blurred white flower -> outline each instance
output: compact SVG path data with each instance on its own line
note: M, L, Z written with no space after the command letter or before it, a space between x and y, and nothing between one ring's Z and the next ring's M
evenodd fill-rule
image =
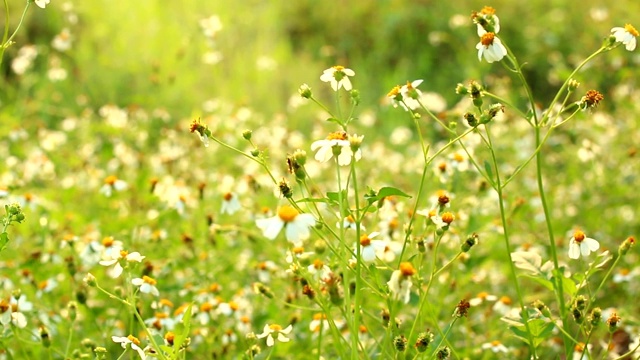
M286 336L291 333L292 329L292 324L283 329L280 325L276 324L270 324L272 325L266 324L263 330L263 333L256 335L257 338L262 338L267 337L266 345L270 347L274 345L275 341L274 337L281 342L287 342L291 340Z
M120 344L122 348L127 349L127 345L130 345L131 349L135 350L137 352L141 359L146 360L146 355L144 351L140 346L140 340L130 334L128 337L124 337L112 336L112 341Z
M354 154L351 148L347 133L343 131L338 131L329 134L326 139L314 141L311 145L311 151L317 151L315 155L315 159L320 162L327 162L334 156L333 149L335 147L340 147L340 153L338 156L338 165L343 166L350 165L352 157L357 161L361 159L361 151L359 148Z
M391 279L387 283L388 286L393 298L397 300L400 300L406 304L410 299L410 291L412 286L412 282L411 278L417 271L410 262L401 262L399 270L395 270L392 274Z
M617 42L623 43L628 51L633 51L636 46L636 37L640 36L640 34L631 24L627 24L623 27L615 27L611 29L612 34L615 38Z
M37 6L44 9L46 6L46 5L50 3L50 0L36 0L34 1Z
M157 280L145 275L141 278L135 278L131 280L132 284L139 287L141 293L146 293L151 294L155 296L159 296L159 292L155 285L157 284Z
M270 218L258 219L256 221L256 225L262 230L265 237L272 240L278 235L284 227L287 240L298 246L300 245L302 240L306 240L310 236L310 232L309 228L315 225L315 219L313 215L309 214L300 214L298 210L290 206L286 205L280 208L276 216Z
M72 39L71 34L68 28L64 28L61 32L54 37L52 41L51 46L58 51L63 52L68 51L71 47L71 43Z
M221 214L227 214L232 215L242 208L237 194L232 192L226 192L223 196L222 206L220 210Z
M355 75L355 72L352 70L339 65L336 65L324 71L320 78L321 81L330 83L333 90L337 91L343 86L345 90L349 91L353 88L349 78Z

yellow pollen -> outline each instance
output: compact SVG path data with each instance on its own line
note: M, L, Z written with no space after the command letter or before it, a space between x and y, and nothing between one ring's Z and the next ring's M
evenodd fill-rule
M354 218L350 215L349 214L346 218L347 222L351 223L355 223L355 222Z
M326 140L346 140L347 138L347 133L343 131L337 131L331 133L327 136Z
M438 169L442 172L446 171L447 167L447 163L443 161L444 162L439 163L438 165Z
M481 43L486 47L493 45L495 34L492 32L488 32L484 34L483 34L481 38Z
M455 217L452 213L448 212L446 212L442 214L442 221L448 224L450 224L454 221Z
M127 338L135 344L138 345L140 345L140 343L139 339L133 336L134 335L129 335Z
M366 334L368 331L367 327L364 325L360 325L359 328L359 332L362 334Z
M414 88L413 89L412 85L410 81L407 81L406 88L407 86L407 90L413 90Z
M278 215L280 219L286 223L291 222L299 215L299 212L294 208L290 206L286 205L281 207L278 211Z
M481 299L485 299L487 298L489 294L486 292L481 292L476 296Z
M271 330L279 332L283 329L280 325L276 324L271 324L269 327Z
M579 343L575 345L574 350L574 351L579 352L583 352L584 350L584 348L585 344L583 343Z
M318 269L322 269L324 265L324 264L321 260L317 259L315 260L314 260L313 264L314 268Z
M495 340L490 343L494 346L498 346L501 345L501 342L497 340Z
M38 288L41 290L45 289L47 286L48 282L49 281L45 280L43 281L38 284Z
M152 278L145 275L142 278L144 282L149 284L152 285L156 285L157 283L157 281Z
M168 314L167 313L159 312L154 314L157 319L163 319L168 318Z
M105 184L113 186L117 180L118 180L116 176L112 175L109 176L104 179Z
M203 312L207 312L213 309L213 305L207 302L208 303L204 303L200 306L200 310Z
M240 317L240 319L241 322L246 324L250 322L250 318L248 316L244 316Z
M326 319L326 315L322 313L317 313L313 315L313 319L315 320L319 320Z
M395 87L391 89L387 95L387 97L394 98L400 93L400 86L396 85Z
M625 31L626 31L636 37L640 36L640 33L630 24L625 24Z
M335 71L342 71L346 68L345 67L340 65L337 65L332 67Z
M499 301L506 305L511 305L512 301L508 296L502 296Z
M224 195L223 197L225 201L230 201L233 197L232 193L229 192L225 194Z
M399 226L399 222L397 218L394 218L390 220L388 225L390 229L394 230L398 228Z
M218 292L220 289L220 285L216 283L214 283L209 286L209 291L213 293Z
M619 272L620 274L625 276L629 274L630 272L631 271L627 268L622 268L624 269L620 269Z
M582 231L578 230L574 232L574 238L575 242L580 243L585 239L585 235Z
M121 250L120 253L120 257L122 258L124 258L129 255L128 251L124 250Z
M410 262L402 262L400 265L400 269L399 269L402 275L407 277L410 276L414 275L417 271L416 270Z
M292 248L292 253L298 255L303 253L304 252L304 248L302 247L296 247Z
M455 153L453 157L454 160L458 162L462 162L464 161L464 157L459 153Z
M371 243L371 239L366 235L362 235L360 239L360 242L361 246L365 247L370 245Z
M33 195L29 193L25 193L24 196L26 202L30 202L32 201L34 197Z
M494 15L496 11L495 9L489 6L485 6L481 11L482 14L489 15Z
M232 309L230 310L237 311L239 308L239 304L233 301L229 301L229 303L228 303L230 308Z
M114 242L115 241L113 237L109 236L104 238L103 237L102 242L103 246L108 247L109 247L113 246Z

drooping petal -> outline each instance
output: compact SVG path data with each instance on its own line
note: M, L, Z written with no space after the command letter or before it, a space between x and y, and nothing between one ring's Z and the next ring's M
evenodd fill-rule
M271 240L275 239L284 226L284 222L277 216L265 219L256 219L256 225L263 231L263 235L267 238Z
M572 239L570 242L569 247L569 253L568 251L569 258L573 259L577 259L581 256L580 255L581 250L579 245Z

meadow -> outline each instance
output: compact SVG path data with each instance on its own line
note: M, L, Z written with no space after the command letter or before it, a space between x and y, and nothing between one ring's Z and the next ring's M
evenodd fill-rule
M232 4L198 1L2 0L0 52L0 217L0 359L640 359L638 238L639 130L640 96L637 91L640 4L568 1L377 1L327 2L243 1Z

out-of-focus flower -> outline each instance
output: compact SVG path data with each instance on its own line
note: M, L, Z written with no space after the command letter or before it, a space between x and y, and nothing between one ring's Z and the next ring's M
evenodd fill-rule
M51 46L58 51L64 52L70 49L72 40L71 34L68 28L64 28L61 32L54 37L52 41Z
M291 333L292 329L292 324L283 329L280 325L276 324L266 324L263 330L263 333L256 335L257 338L262 338L266 337L267 338L266 342L267 346L272 347L275 343L275 339L281 342L287 342L291 340L286 336Z
M214 38L217 33L222 30L223 26L219 16L215 15L200 20L199 23L202 29L204 35L209 38Z
M476 49L478 49L478 57L481 62L483 56L490 63L497 61L500 61L503 57L507 55L507 51L500 39L495 36L495 33L489 32L483 34L480 41L476 46Z
M349 78L355 75L355 72L352 70L339 65L336 65L324 71L320 78L321 81L330 83L333 90L337 91L343 86L345 90L349 91L353 88Z
M492 32L497 34L500 30L500 26L499 19L495 13L495 9L486 5L481 11L473 14L472 17L473 22L477 24L477 32L478 36L482 36L488 32Z
M392 274L391 279L387 283L392 296L395 299L403 301L404 303L408 303L410 299L410 292L412 285L412 281L411 277L416 274L417 271L410 262L401 262L399 270L395 270Z
M139 354L140 358L144 360L146 359L146 355L143 349L139 345L141 344L139 339L131 335L125 337L112 336L112 341L121 344L122 348L127 349L129 344L130 348L134 350Z
M129 262L136 262L140 263L146 257L137 252L128 253L126 250L121 250L119 254L115 257L110 258L100 261L99 264L105 266L109 266L116 265L108 271L109 276L113 278L119 277L122 273L124 269L120 262L122 260Z
M223 198L221 210L221 214L227 214L232 215L242 208L237 194L232 192L228 192L223 195Z
M628 51L633 51L636 46L636 37L640 36L640 34L631 24L627 24L623 27L615 27L611 29L612 34L615 38L617 42L623 43Z
M378 232L374 232L368 235L365 234L361 236L359 243L360 247L360 253L361 259L365 262L371 262L375 260L377 252L385 249L386 242L382 240L372 240L380 234Z
M508 353L508 349L501 342L497 340L494 340L494 341L487 343L482 344L482 349L486 350L488 349L490 350L494 353Z
M23 75L33 62L33 61L38 54L38 52L35 45L27 45L20 48L18 52L17 57L12 60L11 66L12 70L18 75Z
M125 190L128 186L126 182L120 179L113 175L109 175L111 176L106 177L104 181L104 185L100 189L100 193L104 194L105 196L110 197L114 191L121 191Z
M285 234L288 241L292 242L295 246L300 246L302 240L306 240L310 235L310 231L309 228L315 225L315 218L310 214L301 214L298 210L288 205L280 207L276 216L269 218L256 220L256 225L263 231L263 235L269 239L273 240L284 227L285 229Z
M588 256L591 252L599 249L599 243L596 239L589 238L581 231L577 229L574 234L570 240L569 249L569 257L572 259L579 259L580 255L584 256Z
M35 0L34 3L39 7L44 9L50 2L50 0Z

